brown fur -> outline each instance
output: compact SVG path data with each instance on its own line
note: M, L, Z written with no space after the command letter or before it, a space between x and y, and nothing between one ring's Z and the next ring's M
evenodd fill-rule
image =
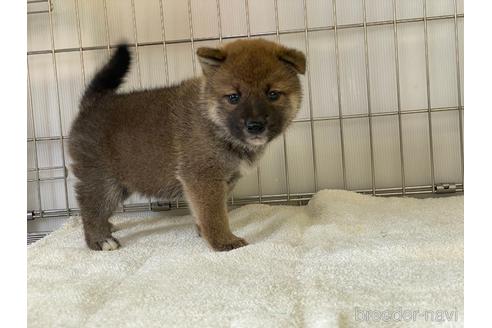
M70 153L74 161L73 170L79 181L76 188L87 244L92 249L115 249L120 245L112 236L108 219L116 207L134 191L149 197L169 199L186 196L200 233L215 250L228 250L247 245L245 240L234 235L229 228L226 203L228 193L240 177L240 164L254 164L264 150L266 143L282 133L295 116L299 108L302 95L298 75L305 72L305 57L301 52L267 41L259 39L232 42L219 49L201 48L196 51L204 72L203 77L188 80L171 87L120 94L113 93L119 84L113 81L122 78L128 69L129 59L124 57L126 49L122 46L120 50L92 82L81 102L81 111L73 124L70 136ZM265 126L266 130L258 135L251 135L245 124L254 120ZM229 104L227 96L234 93L241 94L238 104ZM279 98L274 101L267 96L270 90L280 91Z

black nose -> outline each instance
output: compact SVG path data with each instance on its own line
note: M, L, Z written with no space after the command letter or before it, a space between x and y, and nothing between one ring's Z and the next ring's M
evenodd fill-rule
M246 123L246 127L248 132L252 134L258 134L262 133L265 129L265 125L263 122L257 121L248 120Z

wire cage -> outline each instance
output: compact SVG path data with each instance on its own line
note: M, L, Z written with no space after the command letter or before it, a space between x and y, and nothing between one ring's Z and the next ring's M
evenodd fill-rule
M75 117L80 96L95 70L105 62L117 43L123 40L129 41L135 59L122 91L165 86L201 74L194 51L201 46L215 46L241 38L264 38L297 48L307 54L307 74L302 78L304 97L301 110L288 131L272 143L256 170L241 180L230 198L230 205L253 203L303 203L318 190L328 188L346 189L376 195L430 194L463 191L463 0L455 0L138 0L28 0L28 77L28 133L27 140L28 162L28 220L65 217L79 213L72 186L76 180L70 170L70 159L66 149L71 120ZM163 210L184 207L185 202L148 199L136 195L127 200L120 211ZM29 242L41 237L44 232L31 232Z

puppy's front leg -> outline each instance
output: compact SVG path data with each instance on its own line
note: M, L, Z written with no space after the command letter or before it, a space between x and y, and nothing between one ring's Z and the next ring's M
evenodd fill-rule
M228 187L226 182L209 179L199 181L196 179L181 179L186 197L197 222L201 235L210 245L214 250L221 251L226 251L248 245L245 240L234 235L230 230L227 213L227 208L226 204Z

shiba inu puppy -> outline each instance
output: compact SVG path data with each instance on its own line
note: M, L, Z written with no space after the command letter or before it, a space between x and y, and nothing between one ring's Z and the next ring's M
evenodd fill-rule
M111 225L108 220L117 206L135 191L149 197L172 199L184 196L189 204L200 234L214 250L223 251L245 246L247 242L231 232L228 221L226 201L228 195L241 175L239 167L253 165L262 154L268 142L281 134L295 117L300 107L302 92L299 74L305 74L306 60L303 53L263 39L233 41L220 48L198 48L197 53L204 76L187 80L173 86L121 94L115 94L131 64L131 55L126 45L120 45L109 61L94 77L80 101L80 111L71 128L69 143L69 152L74 162L72 168L78 180L76 187L77 200L80 207L86 241L89 248L96 250L115 250L121 245L111 234Z

